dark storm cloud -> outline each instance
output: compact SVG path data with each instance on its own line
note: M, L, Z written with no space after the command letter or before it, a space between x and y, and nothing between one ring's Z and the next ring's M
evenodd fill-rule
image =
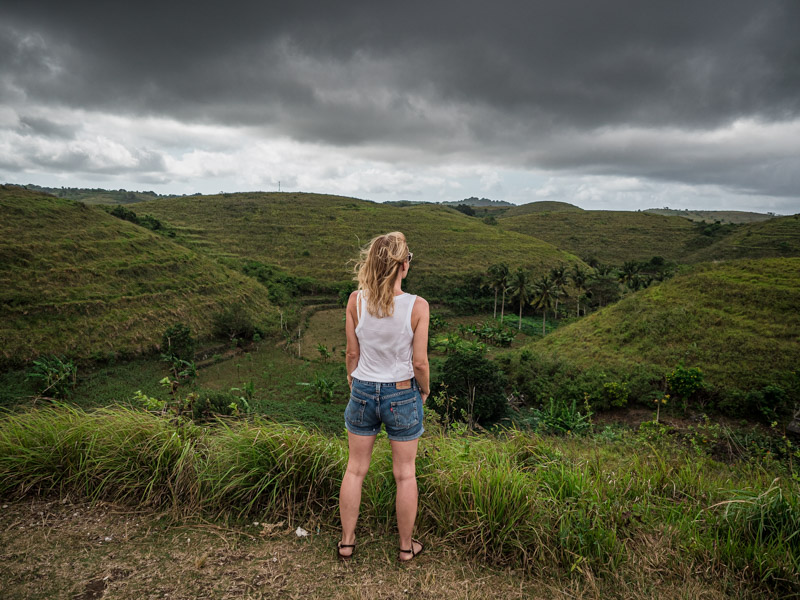
M59 123L43 118L32 116L24 116L20 118L18 130L22 135L37 135L50 138L73 139L78 128L76 125Z
M371 146L406 156L416 152L422 162L441 156L602 173L625 173L690 182L700 181L796 195L796 178L785 174L776 183L764 173L785 172L785 159L768 154L759 164L761 148L749 148L751 181L743 181L740 159L688 161L663 155L657 130L667 128L703 132L745 119L768 122L800 119L800 2L739 0L648 2L638 0L538 2L368 2L223 3L128 3L30 2L3 10L0 34L0 100L138 115L161 115L185 121L257 127L295 139L345 146ZM586 145L583 140L598 129L634 127L653 131L652 139L633 150ZM48 136L46 124L27 119L22 123Z

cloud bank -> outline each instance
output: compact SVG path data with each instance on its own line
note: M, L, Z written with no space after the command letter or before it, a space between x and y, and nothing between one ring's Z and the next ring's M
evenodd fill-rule
M192 3L191 8L143 2L126 4L37 2L0 10L0 177L10 181L68 185L92 182L130 188L140 185L176 193L208 192L282 188L347 194L374 199L449 200L479 194L519 202L548 198L599 208L643 208L654 205L800 212L800 35L800 4L791 0L646 3L627 1L572 0L558 3L406 2Z

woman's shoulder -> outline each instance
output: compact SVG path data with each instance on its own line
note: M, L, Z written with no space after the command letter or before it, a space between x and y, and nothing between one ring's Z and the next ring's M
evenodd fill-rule
M413 310L416 311L421 310L425 310L425 311L429 310L429 305L427 301L421 296L416 296L414 303Z

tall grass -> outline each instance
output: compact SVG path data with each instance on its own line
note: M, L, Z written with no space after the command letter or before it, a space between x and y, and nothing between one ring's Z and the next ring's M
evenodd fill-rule
M420 529L492 563L522 567L532 572L609 574L652 547L641 540L660 540L696 571L739 582L768 594L800 593L800 486L791 474L753 464L727 466L679 447L672 440L632 435L613 441L544 438L509 431L501 437L434 434L422 440L418 462ZM11 497L54 492L170 509L180 514L200 512L213 516L284 518L298 523L309 519L332 528L338 526L338 493L347 457L344 441L299 427L263 422L220 422L205 428L119 407L88 412L63 406L5 415L0 423L0 496ZM394 529L394 486L389 445L379 442L362 492L362 527ZM657 563L670 558L647 557Z

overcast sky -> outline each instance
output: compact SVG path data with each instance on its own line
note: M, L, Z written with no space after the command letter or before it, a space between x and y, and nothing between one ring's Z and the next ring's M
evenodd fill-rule
M168 193L210 193L281 189L348 195L371 200L455 200L476 196L521 203L538 200L563 200L585 208L631 210L654 207L800 212L800 3L796 0L643 1L605 0L451 1L195 2L66 2L62 0L0 3L0 181L55 186L120 188Z

